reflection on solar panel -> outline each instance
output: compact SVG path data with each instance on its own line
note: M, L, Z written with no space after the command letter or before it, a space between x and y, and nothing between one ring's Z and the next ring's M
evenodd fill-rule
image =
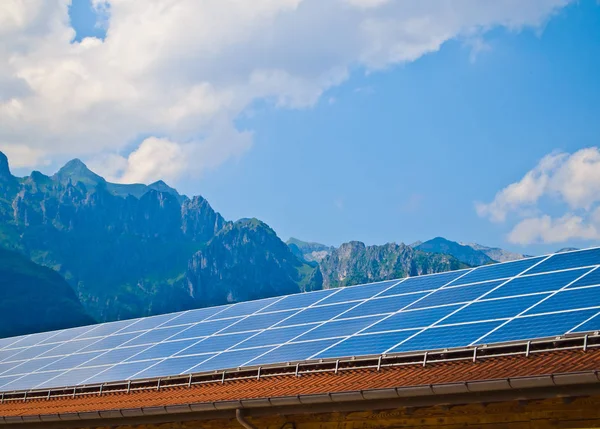
M4 339L0 339L0 391L49 388L167 376L206 371L323 358L333 358L457 347L558 336L573 332L600 331L600 249L589 249L444 273L260 300L223 306Z

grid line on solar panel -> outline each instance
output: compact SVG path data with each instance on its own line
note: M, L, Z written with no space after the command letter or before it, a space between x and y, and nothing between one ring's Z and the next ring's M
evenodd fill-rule
M147 331L143 332L138 332L138 335L136 336L141 336L150 331ZM83 363L79 366L83 365L85 367L89 365L89 362L85 362L85 364ZM157 344L152 344L148 346L148 348L151 347ZM138 354L141 353L142 353L146 350L140 350ZM128 334L122 334L122 336L126 336ZM112 350L108 350L106 353L110 352ZM178 315L172 315L176 317ZM100 339L96 340L98 341L102 340ZM59 357L59 359L61 358L63 357ZM107 337L103 338L106 339ZM119 349L122 350L124 349ZM281 297L280 299L282 299ZM168 320L170 320L169 318ZM64 342L63 344L65 344ZM144 349L146 349L145 347ZM119 350L118 348L117 350ZM162 327L162 324L161 325ZM135 333L134 334L135 336Z
M125 361L124 360L133 362L136 361L135 357L145 352L152 347L165 343L169 339L174 337L180 334L183 329L178 330L178 326L174 326L163 329L176 329L177 331L168 337L164 338L160 341L148 344L147 346L140 348L138 352L124 358L126 359L121 359L121 361ZM183 350L187 349L193 347L197 344L202 342L208 338L214 337L214 335L232 325L227 325L216 332L207 337L200 339L192 344L188 344ZM236 318L231 318L234 320L233 324L237 323L242 319ZM159 330L155 328L154 330L148 331L145 333L152 332L156 332ZM175 354L182 351L182 350L178 350ZM179 328L180 328L186 325L180 325ZM143 368L144 371L149 368ZM155 364L159 363L158 359ZM136 339L134 338L130 342ZM110 354L110 351L106 352Z
M286 345L292 343L301 336L310 334L313 331L320 328L321 326L325 326L329 323L341 320L351 320L349 319L344 319L343 316L344 314L348 313L361 306L371 302L384 294L389 290L404 282L402 281L394 283L389 284L387 288L379 291L365 300L358 302L353 306L345 310L339 314L329 319L317 324L317 325L277 346L272 350L264 354L273 352L277 349ZM245 363L244 365L247 365L256 360L260 360L263 356L261 355Z
M592 248L586 249L565 252L551 255L541 264L530 271L533 273L549 272L559 270L579 267L580 268L596 266L600 265L600 248Z
M594 314L567 332L567 333L578 332L596 331L600 330L600 310Z
M136 323L137 319L131 319L133 320L128 320L105 323L97 325L96 327L69 339L75 339L94 338L103 337L120 333L123 329L127 328Z
M291 318L300 313L308 308L314 308L316 305L330 297L340 292L342 290L341 288L337 290L312 303L307 307L300 309L293 314L289 316L281 321L276 323L272 327L276 326L288 319ZM212 359L217 358L223 353L231 351L244 342L253 338L265 331L267 329L263 329L239 342L219 352L213 356L202 362L199 365L203 364ZM263 309L255 311L254 315L263 314ZM270 304L274 305L286 298L284 297L280 300L276 301ZM190 371L195 367L192 367L187 370ZM270 350L265 353L271 352ZM259 357L263 355L259 355Z
M74 341L80 336L76 336L78 337L73 338L58 345L56 346L60 346L63 345L72 341ZM110 352L110 350L106 350L108 351L104 352L94 359L96 359L100 358L103 355ZM23 365L33 361L35 359L30 359L25 361L24 361ZM170 317L166 320L170 320L172 318L176 317L176 314L171 314ZM146 332L141 332L139 336L143 335ZM85 368L80 365L76 368ZM16 380L14 381L17 382L21 379L20 378ZM98 337L98 341L102 340ZM47 364L47 365L43 365L45 366L49 365L50 363ZM23 375L24 378L27 375ZM71 354L70 355L66 355L66 356L70 356ZM56 358L53 359L56 360ZM60 331L63 332L65 331ZM133 337L136 338L138 337ZM119 349L114 349L117 350Z
M204 338L200 339L196 342L172 354L168 357L162 359L155 363L155 364L148 367L143 370L144 372L150 370L153 366L157 365L170 358L180 354L186 350L190 349L197 346L199 344L201 344L208 339L217 337L217 334L246 319L254 315L259 314L264 309L268 307L277 303L285 298L285 296L277 299L269 300L267 305L263 307L258 308L252 313L242 317L241 319L237 320L233 324L222 327L221 329ZM137 373L132 375L132 377L136 377ZM235 334L229 334L232 335L237 335ZM143 371L138 371L139 373Z
M597 309L586 310L574 310L535 315L520 316L511 320L506 324L490 333L487 334L484 339L488 343L511 341L522 341L533 338L557 337L563 335L571 329L596 314ZM478 339L471 344L481 344L482 340Z
M600 306L600 286L587 286L578 288L566 288L558 292L543 302L541 302L530 310L525 314L540 314L558 311L565 311L571 309L591 308L596 306Z
M451 283L458 278L473 270L471 269L467 270L463 270L417 276L404 278L399 284L382 292L379 296L381 297L401 294L425 292L427 291L434 290Z
M393 350L398 348L405 343L410 341L415 337L421 334L421 333L437 326L442 322L460 311L464 308L473 303L478 302L483 298L493 293L507 283L523 274L527 273L535 267L547 260L549 256L543 257L533 264L520 272L513 277L504 280L496 286L489 290L470 302L464 304L450 313L445 315L431 325L423 329L411 336L403 340L399 343L384 352L384 353L388 353ZM505 322L492 329L496 329L508 322ZM456 284L461 278L466 277L467 274L458 278ZM476 271L474 270L470 272Z
M225 353L236 349L241 351L246 350L251 350L253 347L247 348L243 348L245 340L237 343L233 345L214 356L215 358L222 353ZM312 303L311 305L315 307L323 301L345 289L346 288L340 288L333 293L328 295L324 297L320 300ZM257 332L248 339L251 339L268 330L269 329L264 329L258 332ZM388 288L396 285L399 281L394 281L392 282L388 282ZM339 306L332 304L321 306L331 308ZM253 316L262 316L270 313L258 313ZM304 309L301 309L294 313L297 314L301 314ZM282 322L278 322L271 326L272 328L280 324ZM301 331L298 335L294 335L294 337L305 333L307 331ZM259 348L265 348L261 346L257 346L253 349ZM359 301L357 305L363 302L364 301ZM270 330L275 332L276 328ZM290 315L288 318L292 317L294 315ZM319 325L315 325L316 328ZM286 328L280 328L283 330ZM243 347L238 347L241 345ZM328 321L322 322L324 323Z
M190 324L199 323L205 321L209 318L222 312L227 309L231 305L223 305L225 306L210 307L195 309L184 311L178 314L178 316L167 322L162 326L173 326L186 325ZM201 315L201 318L197 317Z
M545 257L535 257L508 262L498 263L476 267L472 271L453 282L452 286L464 285L474 283L493 280L499 280L511 278L525 274L537 264L546 259Z
M276 353L276 350L289 344L293 343L296 339L313 331L328 323L329 323L335 320L340 320L339 317L346 313L350 312L354 309L366 303L370 302L386 292L391 289L398 285L399 283L391 283L388 287L384 289L379 291L373 295L366 299L359 302L355 305L341 312L340 314L336 315L328 320L322 322L302 333L277 346L271 350L247 362L245 362L243 366L248 365L253 362L258 361L263 358L264 355L269 354L273 352ZM332 347L331 343L328 347ZM403 280L399 282L401 283L404 281Z
M515 316L506 321L493 329L476 340L474 343L479 343L489 336L495 334L493 333L501 329L515 319L518 318L542 303L551 298L561 291L565 290L571 285L575 283L582 278L584 278L592 270L584 272L581 276L574 279L565 285L561 288L557 290L552 292L535 303ZM539 263L540 264L548 260L550 256Z
M341 339L335 343L329 346L325 349L318 352L309 357L309 359L313 359L318 355L324 353L331 348L335 348L341 343L350 339L366 331L375 325L381 323L391 317L399 313L410 306L428 297L437 291L443 289L447 284L451 284L453 281L457 280L471 272L473 270L467 270L461 275L452 279L436 289L429 292L419 298L413 302L410 303L395 312L390 314L375 322L370 325L363 328L351 335L347 337ZM385 291L381 293L382 296L385 292Z

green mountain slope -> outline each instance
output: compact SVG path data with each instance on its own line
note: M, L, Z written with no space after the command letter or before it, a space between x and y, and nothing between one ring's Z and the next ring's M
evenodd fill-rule
M94 323L93 319L87 314L68 283L56 272L48 268L40 266L32 262L17 252L0 249L0 337L6 337L26 334L36 332L60 329Z

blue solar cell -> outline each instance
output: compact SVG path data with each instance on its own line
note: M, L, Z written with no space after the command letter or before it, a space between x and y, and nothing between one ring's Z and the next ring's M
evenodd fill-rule
M27 349L25 348L21 349L9 349L0 351L0 362L7 362L12 361L12 356L13 356Z
M102 354L86 363L86 366L110 365L122 362L134 356L147 348L147 346L136 346L132 347L120 348L110 350L103 353Z
M253 335L253 333L236 333L238 334L218 335L220 336L209 337L188 348L177 354L178 356L208 353L219 352L226 350Z
M32 389L46 381L59 375L63 372L61 371L56 371L54 372L38 373L28 374L14 380L14 381L3 386L2 389L6 391L15 390L19 390Z
M85 384L90 384L121 381L126 381L132 379L133 376L158 362L159 361L147 361L143 362L124 363L116 365L85 380Z
M77 337L78 339L100 337L110 335L117 333L123 329L137 322L137 320L127 320L100 324L85 332Z
M337 316L356 305L356 303L342 303L326 306L310 307L279 323L277 326L289 326L293 325L327 321Z
M172 314L167 314L161 315L138 319L136 322L129 325L118 331L120 333L133 332L146 330L155 328L160 326L170 320L175 318L177 314L170 313Z
M414 309L438 306L441 305L459 303L463 303L475 300L499 285L504 281L501 280L499 281L495 281L472 285L456 287L450 287L438 290L426 297L408 307L408 309Z
M171 376L191 373L191 369L207 359L215 355L213 354L207 354L203 355L170 358L162 361L134 375L136 379Z
M591 249L589 250L571 252L553 255L548 259L532 269L529 273L536 273L580 267L595 265L600 264L600 249Z
M31 373L32 372L37 371L51 363L52 363L57 359L53 358L39 358L26 361L22 361L21 363L10 370L6 371L3 375L10 375Z
M318 325L314 324L312 325L304 325L285 328L270 329L256 335L246 340L234 348L238 349L274 345L276 345L284 343L293 339Z
M598 310L585 310L583 311L578 311L545 315L516 318L494 332L482 339L481 343L487 343L533 339L538 338L559 336L564 334L570 330L594 315Z
M107 337L101 339L97 338L93 338L94 342L85 348L81 350L87 352L91 351L106 350L115 348L124 345L128 341L136 337L141 334L138 332L133 332L135 333L117 334Z
M453 281L468 272L470 270L462 270L456 271L432 275L428 275L408 278L404 281L396 286L382 293L380 296L386 296L413 292L428 291L437 289Z
M92 352L90 353L75 354L61 358L59 358L53 362L41 368L42 371L65 370L71 369L84 364L88 361L98 356L101 352Z
M342 342L318 354L315 358L336 358L365 355L373 355L380 354L419 331L410 330L408 331L402 331L380 334L360 335L348 338Z
M422 310L404 311L391 316L364 331L370 333L397 330L406 329L424 328L429 326L461 307L460 305L451 305L453 306L448 306L432 308Z
M44 357L57 356L62 356L74 353L79 351L85 348L96 341L98 339L84 339L82 340L78 340L68 341L61 344L52 344L50 349L43 354Z
M227 327L241 319L225 319L227 320L208 321L204 322L194 325L187 329L182 331L178 334L172 337L171 340L187 339L194 338L198 338L211 335L217 333Z
M315 292L311 292L292 295L285 296L282 300L274 303L267 308L260 311L260 313L284 310L297 309L310 306L340 290L338 289L330 289Z
M456 347L466 347L502 323L501 321L476 323L465 325L460 325L431 328L424 331L394 348L391 352L422 351L430 349L440 349Z
M53 331L51 332L46 332L28 335L29 336L22 336L20 340L12 345L11 344L11 348L15 348L28 347L34 345L43 344L46 342L50 342L50 340L61 333L61 331Z
M176 354L199 341L196 339L191 339L189 340L183 340L166 342L155 345L145 350L129 359L131 361L135 361L151 359L165 358Z
M154 344L168 339L174 336L182 331L186 327L182 326L178 326L172 327L153 329L134 338L127 342L124 346L141 345Z
M1 375L10 370L18 365L19 365L23 362L11 362L7 363L0 363L0 375Z
M380 314L393 313L406 307L426 295L426 293L412 293L405 295L400 295L374 299L366 301L340 316L340 318L348 318L371 315Z
M11 345L18 341L19 341L23 338L21 337L9 337L11 338L6 338L0 339L0 351L6 348L11 348Z
M36 386L38 388L66 387L84 384L86 380L93 376L106 370L109 366L102 366L104 367L84 368L78 368L63 372L52 378L48 378Z
M486 296L486 298L495 298L513 296L541 292L553 291L560 289L575 280L590 269L578 269L576 270L566 271L554 273L519 277L511 280L493 292Z
M452 285L457 285L491 280L504 279L518 275L531 267L543 259L543 257L539 258L532 258L511 262L482 266L475 269L468 274L454 282Z
M524 311L547 296L549 294L538 294L519 297L505 298L475 302L460 310L456 313L444 320L442 324L451 324L499 319L504 319L513 317Z
M336 339L330 339L311 342L286 344L279 347L266 354L246 363L247 366L261 365L265 364L298 361L307 359L339 341Z
M600 307L600 287L589 287L582 289L568 289L557 293L533 308L529 310L526 314L537 314L549 312L554 312L568 310L581 309L593 307Z
M588 320L583 323L575 329L573 329L573 332L581 332L596 331L600 330L600 312L598 312L595 316Z
M297 341L301 341L341 337L352 335L376 322L381 319L381 316L376 316L374 317L369 317L354 319L335 321L328 322L298 338Z
M175 318L166 322L162 326L164 327L196 323L200 322L213 315L231 306L229 305L223 306L212 307L197 309L179 313Z
M80 338L79 337L92 329L96 328L97 325L90 325L86 326L67 329L59 332L55 335L50 336L45 340L40 343L41 344L62 342L76 338Z
M585 286L600 285L600 268L596 268L598 269L593 270L588 274L576 281L571 285L567 288L573 288Z
M329 304L370 298L387 289L401 281L404 279L397 279L393 280L375 283L349 287L344 287L337 293L329 297L322 301L322 304Z
M292 310L288 311L284 311L275 313L268 313L252 315L232 325L220 332L221 333L229 333L259 330L265 329L289 317L297 312L297 310Z
M50 348L55 347L52 345L43 345L39 346L33 346L25 348L21 350L17 353L3 360L3 362L15 361L31 359L41 355L48 351Z
M261 348L223 352L191 369L190 372L202 372L222 369L237 368L254 359L272 350L272 347L265 347Z
M13 381L17 380L17 379L23 377L21 376L9 376L7 377L0 377L0 388L3 391L7 390L6 391L10 390L8 388L6 389L2 388L6 385L7 385Z
M271 304L281 299L281 297L277 297L273 298L270 298L252 301L242 302L232 305L207 319L210 320L214 320L233 317L247 316L263 309L263 312L270 311L268 307Z

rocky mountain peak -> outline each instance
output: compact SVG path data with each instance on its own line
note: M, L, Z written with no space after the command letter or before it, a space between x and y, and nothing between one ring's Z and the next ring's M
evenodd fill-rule
M89 187L94 187L100 184L105 184L105 179L95 173L88 168L86 164L79 159L76 158L66 163L53 177L61 183L66 185L69 181L74 184L80 182Z
M12 177L7 156L2 152L0 150L0 178L7 177Z
M475 249L467 245L465 245L440 237L436 237L424 242L419 245L414 247L415 249L432 253L452 255L460 261L471 266L483 265L494 261L491 258L483 252Z

